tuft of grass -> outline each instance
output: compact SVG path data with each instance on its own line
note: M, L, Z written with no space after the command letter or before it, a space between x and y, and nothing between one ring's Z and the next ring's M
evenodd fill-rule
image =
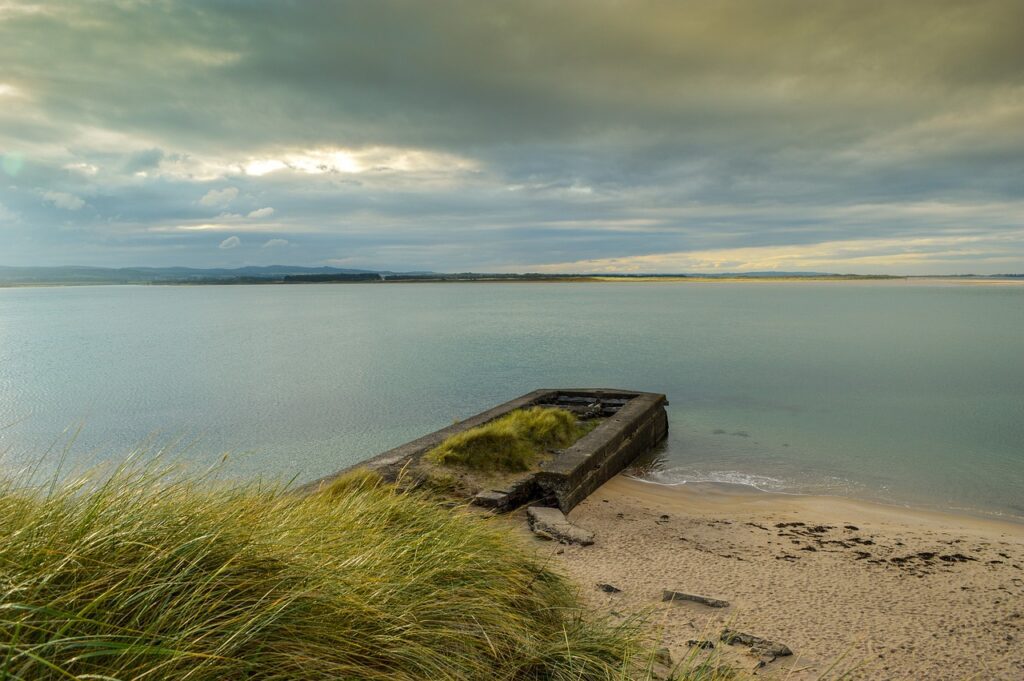
M719 647L707 654L696 647L691 647L687 653L671 669L675 681L753 681L754 675L742 672L724 661Z
M545 450L569 446L589 431L588 426L578 423L574 415L567 410L555 408L532 407L517 410L484 425L453 435L425 455L426 460L438 464L488 471L525 471L536 465Z
M417 491L422 491L438 500L450 501L454 498L460 497L464 498L468 496L468 491L463 481L454 475L445 471L437 470L426 470L418 481Z
M331 497L337 497L355 492L373 489L386 483L378 472L364 467L357 467L333 479L325 489L319 493Z
M225 486L145 468L127 468L95 484L84 479L35 490L0 483L0 679L86 679L290 680L295 679L574 681L646 678L637 623L618 626L589 617L578 605L576 589L524 550L508 528L475 516L451 512L382 483L366 472L353 472L319 495L299 498L285 489L257 485Z

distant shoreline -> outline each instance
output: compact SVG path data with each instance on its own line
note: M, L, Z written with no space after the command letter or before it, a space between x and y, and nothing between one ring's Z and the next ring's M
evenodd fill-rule
M0 288L71 287L94 286L227 286L321 284L434 284L457 283L661 283L740 283L744 284L826 282L848 283L853 282L888 283L892 282L964 285L1024 285L1024 276L938 275L905 276L887 275L807 275L753 276L741 275L546 275L536 274L514 275L467 274L449 275L340 275L286 275L279 277L225 277L137 280L115 279L53 280L0 280Z

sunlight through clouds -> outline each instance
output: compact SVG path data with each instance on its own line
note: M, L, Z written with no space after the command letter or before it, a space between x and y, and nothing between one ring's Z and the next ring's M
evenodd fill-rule
M375 147L361 150L315 149L285 154L277 158L267 158L248 161L242 166L246 174L257 177L274 172L288 169L298 172L315 175L332 173L358 174L370 171L407 173L428 172L460 172L474 170L479 166L470 160L447 154L434 153L422 150Z
M627 3L513 1L499 5L442 0L427 4L273 3L146 3L0 2L0 202L19 220L6 222L4 265L48 260L110 266L169 265L217 266L260 255L261 248L213 249L204 234L230 232L286 240L295 265L318 265L335 260L388 270L497 271L595 267L605 271L802 268L925 273L1024 271L1024 246L1017 237L1024 203L1024 40L1024 4L1013 0L979 0L966 12L960 3L913 0L873 5L851 0L817 3L812 13L801 2L708 1Z
M796 271L821 271L847 273L919 272L922 266L937 270L969 262L980 262L1000 268L1019 262L1019 254L1024 247L1024 229L1016 232L995 236L955 236L908 239L870 239L826 242L804 245L770 246L653 254L619 258L607 258L549 264L538 268L544 272L610 273L618 272L651 273Z

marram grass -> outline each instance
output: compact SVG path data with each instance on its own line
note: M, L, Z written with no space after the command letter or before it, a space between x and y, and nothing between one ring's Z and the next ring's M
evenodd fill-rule
M578 604L573 587L539 563L503 527L466 513L452 512L384 485L370 473L351 475L316 497L300 498L282 490L249 485L229 487L131 467L96 485L81 481L29 492L10 484L0 489L0 679L65 679L248 679L470 679L574 681L647 678L636 626L616 627L587 616Z
M458 466L479 470L524 471L536 464L546 449L566 447L588 432L587 426L579 424L572 412L556 408L532 407L513 411L502 417L478 427L455 434L427 453L426 459L434 463Z

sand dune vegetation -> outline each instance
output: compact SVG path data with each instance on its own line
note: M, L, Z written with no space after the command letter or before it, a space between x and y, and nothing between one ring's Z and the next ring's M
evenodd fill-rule
M548 570L501 524L399 492L365 472L347 476L319 495L301 498L280 487L232 486L131 466L96 484L84 479L32 490L9 483L0 492L0 675L4 679L487 679L572 681L650 678L651 655L636 619L615 626L581 609L572 583Z
M593 426L594 422L580 423L572 413L564 409L543 407L532 407L514 411L487 424L453 435L425 455L428 461L438 464L463 467L477 470L524 471L534 466L548 449L566 447L587 433Z

